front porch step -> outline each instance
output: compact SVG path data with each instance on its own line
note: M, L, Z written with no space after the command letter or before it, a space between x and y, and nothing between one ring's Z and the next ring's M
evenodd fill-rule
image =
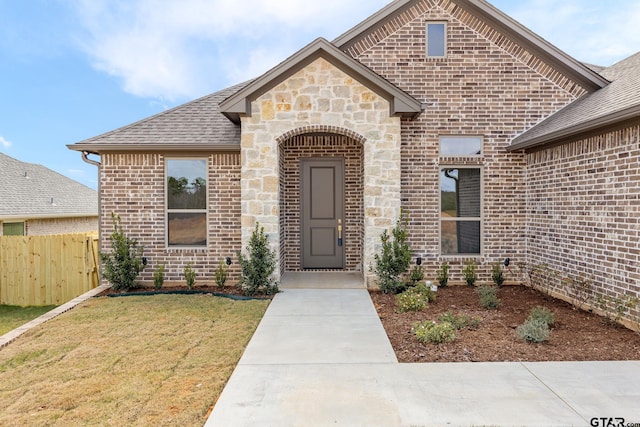
M287 272L282 276L280 284L280 289L366 289L363 275L359 272L339 272L333 271L329 272L317 271L304 271L302 272Z

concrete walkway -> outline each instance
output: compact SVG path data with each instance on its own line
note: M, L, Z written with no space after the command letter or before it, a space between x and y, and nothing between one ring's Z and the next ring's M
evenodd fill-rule
M342 290L334 277L324 275L322 280L313 280L314 286L325 289L306 289L298 282L274 298L207 422L206 427L263 426L443 426L590 426L592 418L624 418L626 423L640 423L640 361L622 362L476 363L428 364L399 364L367 291L351 281Z

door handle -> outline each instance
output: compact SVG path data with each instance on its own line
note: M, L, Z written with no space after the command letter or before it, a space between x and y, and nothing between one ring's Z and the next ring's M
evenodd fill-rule
M343 243L342 234L342 219L338 219L338 246L341 247Z

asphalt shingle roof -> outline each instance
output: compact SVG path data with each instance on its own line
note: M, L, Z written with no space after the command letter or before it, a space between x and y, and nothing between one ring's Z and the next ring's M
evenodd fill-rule
M640 52L602 71L601 75L611 81L609 85L593 93L586 95L572 103L514 139L512 143L512 149L528 148L549 142L559 138L565 137L582 132L592 130L634 117L640 116Z
M98 192L58 173L40 165L22 162L4 154L0 153L0 219L17 219L98 216Z
M133 145L142 148L146 145L201 145L206 146L228 144L240 144L240 128L220 113L219 104L251 82L244 82L203 97L123 127L95 137L73 144L70 148L81 151L84 146L116 145L129 146Z

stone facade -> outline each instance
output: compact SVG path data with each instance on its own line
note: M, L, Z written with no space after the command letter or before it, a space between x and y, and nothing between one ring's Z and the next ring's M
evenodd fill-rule
M360 142L363 147L363 199L365 208L363 226L363 261L365 272L372 261L378 245L379 237L383 230L393 225L400 212L400 156L401 136L400 117L390 117L389 102L324 59L320 57L252 102L252 116L242 118L241 148L242 152L242 240L245 246L257 221L263 225L276 251L280 252L280 175L279 145L298 135L321 133L347 136Z
M241 250L240 239L240 156L236 153L193 153L190 158L206 158L208 163L208 246L201 248L167 248L166 233L165 194L165 159L181 157L175 155L156 153L143 154L106 154L102 156L100 183L102 239L101 251L111 250L107 238L113 229L112 212L120 216L123 229L129 237L137 239L144 248L144 256L150 261L140 278L143 283L152 284L153 270L160 264L166 264L166 281L184 281L183 268L191 262L197 274L197 284L213 283L215 270L219 263L230 255L234 260L229 273L237 278L238 270L236 252Z
M636 124L622 129L574 141L528 154L526 188L527 206L526 239L528 260L532 266L543 266L550 273L538 279L550 281L554 291L569 297L577 297L564 279L584 279L592 282L598 294L616 298L640 295L640 228L638 222L640 215L640 125Z

